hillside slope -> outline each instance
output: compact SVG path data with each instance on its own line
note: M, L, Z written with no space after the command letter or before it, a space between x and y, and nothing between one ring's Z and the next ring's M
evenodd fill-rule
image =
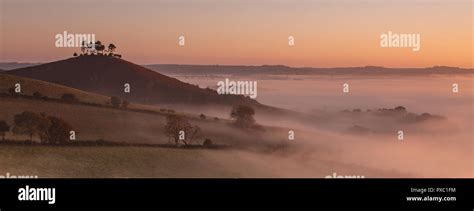
M42 96L46 96L50 98L59 99L64 94L74 94L77 98L83 102L100 104L104 104L110 100L109 97L97 94L91 93L65 86L34 79L26 78L7 74L3 73L0 73L0 93L7 93L9 89L14 87L17 83L21 85L21 94L23 95L32 96L34 92L39 92Z
M129 101L148 104L173 103L190 104L215 104L232 105L239 104L260 105L257 101L241 96L225 95L218 95L215 91L206 89L201 89L197 86L185 83L178 80L155 72L146 68L121 59L103 56L83 56L39 65L12 70L7 72L9 74L32 78L63 85L90 92L111 96L118 96ZM130 93L124 93L124 85L127 83L131 85Z

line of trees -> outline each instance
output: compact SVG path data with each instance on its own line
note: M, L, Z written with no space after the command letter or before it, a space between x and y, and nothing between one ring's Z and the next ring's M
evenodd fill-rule
M70 140L70 133L73 129L69 123L62 119L58 117L53 116L49 116L44 113L38 113L27 111L21 113L14 116L14 122L12 127L2 120L0 120L0 135L2 135L2 140L5 140L5 134L11 131L15 135L28 135L30 138L32 142L34 137L38 137L41 143L58 144L68 143Z
M96 55L104 55L111 56L119 58L121 58L121 54L116 54L115 51L117 48L115 44L111 43L108 45L107 50L104 44L103 45L101 41L96 41L95 43L89 42L91 43L86 43L84 40L81 44L81 54L79 54L79 56ZM78 55L75 51L73 55L74 56L78 56Z

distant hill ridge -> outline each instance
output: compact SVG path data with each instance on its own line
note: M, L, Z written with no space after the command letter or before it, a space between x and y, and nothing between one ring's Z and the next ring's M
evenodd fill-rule
M42 63L28 63L10 62L0 62L0 71L3 71L15 69L27 67L32 66L39 65Z
M225 65L188 65L166 64L153 64L144 66L163 74L227 74L240 75L263 74L272 74L276 75L280 74L291 75L302 75L325 74L331 75L336 74L400 74L404 75L425 74L470 74L474 73L474 69L466 69L454 67L441 66L437 66L425 68L388 68L375 66L355 67L314 68L312 67L290 67L282 65L243 66Z
M382 73L387 74L465 74L474 74L474 69L470 68L462 68L446 66L437 66L422 68L390 68L378 66L348 67L332 67L328 68L306 67L291 67L283 65L263 65L257 66L235 65L218 65L168 64L150 64L141 66L165 74L234 74L238 75L253 74L293 74L297 75L314 74L378 74ZM0 71L4 71L39 65L43 63L29 63L7 62L0 62Z

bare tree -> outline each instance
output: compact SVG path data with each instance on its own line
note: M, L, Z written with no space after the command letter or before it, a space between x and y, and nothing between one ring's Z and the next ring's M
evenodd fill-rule
M177 145L178 145L181 140L185 145L189 145L194 139L199 137L201 133L201 129L197 126L192 126L189 122L186 117L179 115L173 114L171 114L167 116L167 125L166 123L164 132L167 137L168 135L169 141L174 141L176 146ZM184 132L184 139L180 139L181 131Z

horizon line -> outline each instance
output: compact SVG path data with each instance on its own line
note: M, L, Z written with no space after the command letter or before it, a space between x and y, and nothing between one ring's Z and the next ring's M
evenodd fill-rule
M302 69L306 68L321 69L336 69L341 68L339 69L350 68L367 68L371 67L387 69L423 69L439 67L450 68L465 69L470 70L474 70L474 67L462 67L456 66L438 65L419 67L391 67L374 65L354 66L338 66L326 67L304 66L291 66L283 64L261 64L257 65L253 64L252 65L248 64L200 64L180 63L182 64L174 63L159 63L139 64L132 61L121 58L121 59L141 66L162 65L174 65L197 66L229 66L227 67L234 66L252 67L273 66L281 66L291 68L297 68ZM68 59L75 58L80 58L78 57L70 57L63 59L45 62L33 62L29 61L27 62L5 61L0 61L0 63L6 63L29 64L45 64Z

